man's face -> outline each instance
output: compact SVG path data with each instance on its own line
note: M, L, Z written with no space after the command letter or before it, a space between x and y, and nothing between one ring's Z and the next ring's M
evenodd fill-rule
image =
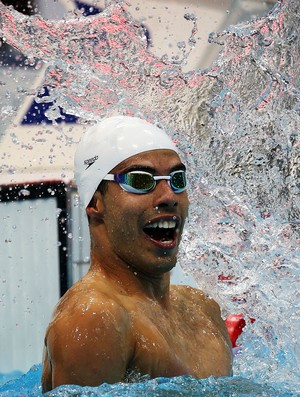
M137 194L126 192L116 182L108 182L108 188L103 197L104 213L104 223L110 248L117 257L137 272L141 272L147 275L157 275L169 271L175 266L178 249L185 220L187 216L189 203L186 191L179 193L174 192L166 180L160 180L151 192L143 194ZM174 151L161 149L149 151L132 157L124 161L112 170L111 174L124 173L135 170L147 171L154 175L167 176L173 171L185 169L179 157Z

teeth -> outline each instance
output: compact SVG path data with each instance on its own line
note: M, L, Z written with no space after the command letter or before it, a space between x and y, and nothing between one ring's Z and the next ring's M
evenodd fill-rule
M168 221L166 220L160 220L159 222L155 222L145 226L147 227L145 228L161 228L170 229L175 228L176 224L177 223L173 220Z

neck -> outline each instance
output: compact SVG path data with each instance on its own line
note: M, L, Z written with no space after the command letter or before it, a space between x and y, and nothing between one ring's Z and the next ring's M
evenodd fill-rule
M135 268L132 265L125 262L112 251L102 235L101 240L91 233L92 240L91 243L91 257L90 272L100 274L106 279L108 283L113 283L114 287L127 295L138 295L141 297L149 298L156 301L163 306L168 306L169 300L170 272L167 272L159 274L149 274Z

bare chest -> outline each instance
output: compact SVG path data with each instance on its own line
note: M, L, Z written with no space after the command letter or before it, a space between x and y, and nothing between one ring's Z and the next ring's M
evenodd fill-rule
M228 347L227 341L218 327L212 320L199 309L195 307L184 308L175 306L172 311L167 313L157 308L145 308L134 317L135 343L135 352L131 363L131 367L137 369L142 373L150 374L152 377L163 376L169 377L183 375L191 375L200 378L206 377L211 375L218 376L230 375L231 367L231 351Z

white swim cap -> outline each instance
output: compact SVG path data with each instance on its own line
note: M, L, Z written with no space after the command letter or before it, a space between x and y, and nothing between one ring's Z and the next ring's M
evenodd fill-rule
M123 161L134 155L147 151L158 149L169 149L177 152L176 146L168 135L161 129L141 119L135 117L121 116L115 116L106 119L88 129L82 138L77 148L75 155L75 176L80 198L85 208L87 207L102 179L115 167Z

